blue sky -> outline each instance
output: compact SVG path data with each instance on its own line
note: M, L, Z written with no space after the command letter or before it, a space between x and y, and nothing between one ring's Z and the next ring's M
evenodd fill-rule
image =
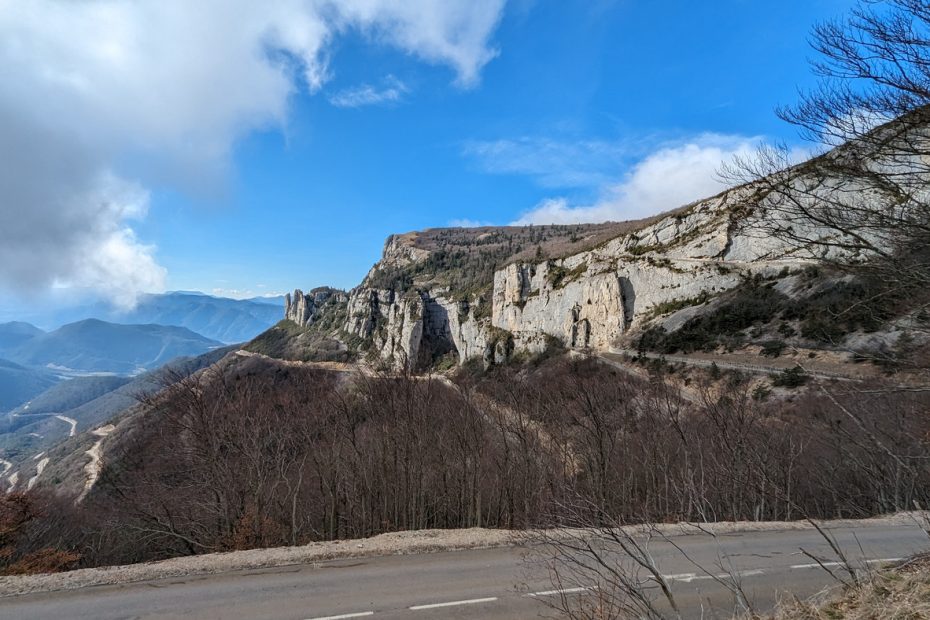
M20 143L34 145L39 168L52 158L42 148L87 162L87 178L65 175L52 199L48 188L65 165L52 166L32 185L12 177L4 218L15 224L25 212L45 213L49 221L72 209L75 225L58 227L17 254L22 235L8 239L0 285L16 294L34 294L48 287L90 289L125 304L142 289L190 289L240 297L325 285L352 288L377 259L389 233L454 224L626 219L670 208L719 189L712 173L721 160L762 140L796 141L794 130L775 118L774 105L793 102L797 89L810 85L808 34L814 22L842 15L853 3L845 0L746 1L542 0L410 1L414 14L387 0L310 10L299 0L274 1L275 16L205 10L189 15L184 3L142 14L107 7L102 19L54 0L42 0L43 13L0 8L0 36L51 40L62 52L48 55L47 46L0 51L0 62L24 64L21 82L0 92L0 108L27 120ZM61 108L31 105L23 92L39 97L53 93L77 103ZM59 197L87 186L90 206ZM245 45L261 36L265 56L254 57ZM20 148L17 141L0 137L0 149ZM62 65L54 82L37 77ZM193 24L190 38L173 26ZM150 40L133 19L154 31ZM91 22L109 25L103 36ZM43 201L59 201L43 212Z

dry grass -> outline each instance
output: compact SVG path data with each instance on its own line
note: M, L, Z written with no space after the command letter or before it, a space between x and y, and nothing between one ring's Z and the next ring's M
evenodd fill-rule
M918 556L901 567L878 572L862 586L847 590L837 597L826 600L796 601L784 602L768 620L917 620L930 619L930 556Z

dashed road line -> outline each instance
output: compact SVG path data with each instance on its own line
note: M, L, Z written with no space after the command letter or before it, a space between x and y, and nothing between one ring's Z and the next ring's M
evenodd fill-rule
M842 566L842 563L838 562L824 562L820 563L800 564L790 566L789 569L794 570L805 569L828 568Z
M411 606L407 609L414 611L457 606L487 603L497 601L499 597L488 597L486 598L481 598L464 600L422 605Z
M738 571L736 574L737 577L742 577L757 576L764 575L765 571L761 569L753 569L751 570ZM718 575L717 574L717 578L724 578L732 575L729 573L722 573Z
M765 569L749 569L731 573L707 574L685 573L662 575L663 580L688 583L695 581L747 577L766 575ZM407 608L412 611L417 611L487 603L498 601L500 597L479 598L427 604L415 605ZM535 598L571 594L581 594L596 590L597 586L546 590L528 593L522 596ZM330 616L309 618L306 620L347 620L373 616L375 611L366 611ZM800 570L818 568L829 568L841 566L840 562L831 561L821 563L797 564L789 566L788 570ZM865 564L884 564L903 561L901 557L864 560Z
M575 587L573 588L559 589L529 593L524 596L530 597L541 597L568 594L572 594L588 592L593 590L593 587Z

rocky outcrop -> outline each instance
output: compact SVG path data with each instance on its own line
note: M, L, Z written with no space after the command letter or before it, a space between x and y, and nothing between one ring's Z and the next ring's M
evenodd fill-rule
M360 287L351 292L348 303L348 316L344 331L360 338L369 344L369 353L379 359L393 366L405 368L411 368L415 366L420 355L420 347L423 336L423 302L419 295L411 294L400 296L390 289L383 290Z
M610 271L594 274L585 273L571 282L558 282L552 277L553 271L565 268L556 263L547 262L536 265L511 265L495 274L492 319L492 325L514 334L519 348L533 349L539 336L545 334L556 338L568 347L583 348L587 347L606 348L626 329L629 323L621 279L616 272Z
M369 343L368 353L371 357L396 368L418 369L426 367L446 355L451 355L460 363L474 357L488 357L488 347L493 345L486 332L490 326L490 320L475 318L476 308L464 302L454 302L440 295L434 296L428 291L411 290L401 294L389 289L372 289L363 286L351 291L348 304L348 316L344 331Z
M292 295L288 293L285 297L285 318L303 327L309 326L320 317L328 303L335 302L344 303L349 299L345 292L327 287L322 287L311 290L307 295L297 288Z
M493 326L512 332L518 350L538 341L541 334L556 338L568 347L606 349L627 333L673 306L679 308L731 289L755 274L767 277L803 268L822 258L764 233L760 219L767 196L758 195L752 186L744 186L701 202L631 234L618 237L597 248L558 260L510 265L494 274ZM829 231L806 230L810 237L829 235Z
M370 356L395 367L422 368L445 356L453 356L461 363L477 357L491 365L507 359L513 352L540 352L555 342L570 348L605 349L660 315L704 301L757 275L768 277L801 269L825 257L815 253L822 243L805 249L765 233L764 223L778 216L778 209L768 209L775 197L759 185L746 185L682 209L630 233L617 236L592 248L557 259L508 263L494 273L490 299L449 290L449 284L462 276L444 278L434 272L439 261L429 265L430 273L416 267L432 257L432 251L417 244L418 232L388 237L382 260L372 268L362 285L349 294L345 331L367 343ZM288 305L297 322L312 321L319 302L315 299ZM471 256L480 251L480 236L470 245L457 247L459 255ZM798 232L808 238L825 237L831 232L809 227ZM803 182L802 171L792 180ZM461 263L448 263L458 269Z

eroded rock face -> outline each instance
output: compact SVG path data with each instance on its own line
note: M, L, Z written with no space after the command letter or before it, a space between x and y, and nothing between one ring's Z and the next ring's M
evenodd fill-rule
M350 293L348 305L348 314L344 330L348 334L356 336L370 344L370 352L386 363L398 368L414 368L420 355L420 345L423 337L424 321L424 302L418 294L397 295L392 289L373 289L362 286L355 289Z
M542 333L556 338L566 346L576 348L606 348L625 330L628 323L623 290L618 273L611 271L594 274L583 273L570 282L555 282L552 277L554 264L543 263L536 265L511 265L495 274L492 320L494 326L514 334L521 348L528 348L520 342Z
M632 233L619 236L595 248L555 260L509 264L494 273L490 308L477 306L478 301L454 301L448 291L427 282L413 284L413 289L402 292L373 287L377 274L395 272L430 257L430 251L416 246L417 232L388 237L382 258L359 287L350 293L344 331L370 342L372 355L394 366L414 369L427 366L443 356L455 355L460 363L477 357L489 364L504 362L514 351L541 352L555 340L565 347L603 349L613 346L620 337L656 316L736 287L747 277L803 268L823 258L803 248L794 247L764 232L763 218L779 217L765 208L772 197L751 184L698 203ZM318 301L296 299L287 309L297 322L312 321ZM831 232L806 229L807 237L827 236Z
M740 188L695 205L685 213L669 216L635 233L613 239L598 248L554 261L510 265L495 273L492 316L494 326L512 332L519 351L542 334L557 338L565 347L603 349L613 345L625 332L635 329L673 304L685 303L729 290L754 274L769 276L809 265L817 259L764 233L750 206L756 204L751 188Z
M305 295L300 289L294 290L293 297L290 293L285 296L285 318L303 327L309 326L322 314L324 306L331 301L345 302L349 297L342 291L326 287L321 287L312 290Z
M491 321L475 319L475 309L462 302L454 302L441 295L435 296L425 291L408 291L400 295L391 290L370 289L363 286L351 291L348 306L349 311L345 331L370 342L369 352L384 363L395 368L415 370L426 367L446 355L452 355L461 363L471 358L484 356L490 344L487 333Z

